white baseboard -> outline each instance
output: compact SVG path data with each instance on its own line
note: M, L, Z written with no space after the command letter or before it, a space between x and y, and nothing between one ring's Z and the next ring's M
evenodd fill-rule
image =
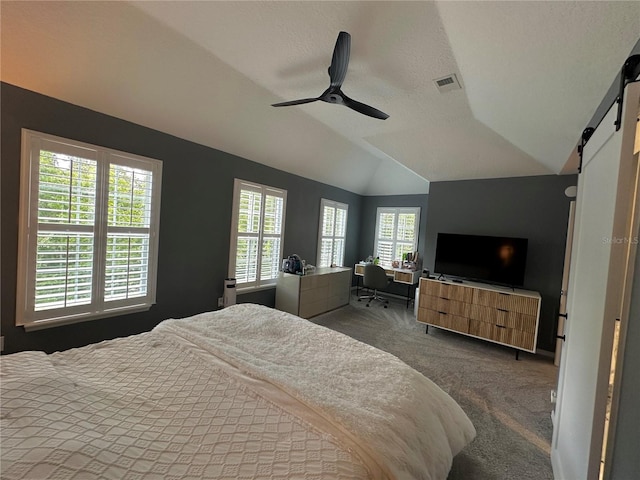
M551 462L553 474L555 480L567 480L563 473L562 464L561 460L556 450L551 450Z

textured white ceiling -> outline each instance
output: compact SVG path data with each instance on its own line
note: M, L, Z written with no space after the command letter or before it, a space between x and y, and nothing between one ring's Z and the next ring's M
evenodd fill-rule
M1 8L1 76L4 81L156 129L309 178L362 194L425 193L431 181L560 173L582 131L640 34L640 2L12 2L2 1ZM274 109L270 103L319 95L329 84L327 69L339 30L352 34L351 61L343 89L348 96L389 113L390 119L382 121L363 116L344 107L320 103ZM458 74L464 89L440 95L431 80L453 73Z

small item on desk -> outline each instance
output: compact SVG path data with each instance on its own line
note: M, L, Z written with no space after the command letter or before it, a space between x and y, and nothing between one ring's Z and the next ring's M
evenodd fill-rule
M399 268L400 266L400 262L398 260L394 260L392 263L392 268Z
M288 258L283 260L282 265L282 271L286 273L298 274L303 272L303 266L304 266L303 262L298 255L294 254L289 256Z

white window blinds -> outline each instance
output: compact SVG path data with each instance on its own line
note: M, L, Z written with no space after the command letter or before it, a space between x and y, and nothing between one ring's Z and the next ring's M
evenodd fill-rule
M325 199L321 199L320 220L319 229L318 254L317 265L321 267L327 267L332 265L343 266L346 240L346 232L348 209L348 205Z
M374 257L379 257L380 263L385 266L390 266L394 260L402 261L404 254L415 252L417 248L417 242L419 231L420 207L400 208L394 208L380 207L377 211L376 234L374 249Z
M17 300L17 324L30 329L102 317L134 310L146 309L155 302L157 243L161 173L161 162L23 129L19 256Z
M146 296L149 270L149 252L151 228L151 215L153 176L151 171L124 165L110 164L109 179L108 210L105 275L105 298L108 301Z
M286 191L254 183L236 179L234 183L233 222L231 236L231 248L229 266L229 275L235 278L239 288L254 287L265 285L274 284L277 278L282 257L285 210L286 200Z
M76 152L84 156L67 155L55 152L55 145L45 145L41 148L36 180L38 204L34 212L37 216L37 223L35 247L34 271L33 306L35 312L89 304L92 302L94 262L94 237L97 163L94 152Z

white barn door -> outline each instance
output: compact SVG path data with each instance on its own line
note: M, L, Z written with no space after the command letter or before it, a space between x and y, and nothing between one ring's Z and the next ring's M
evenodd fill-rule
M633 150L638 104L638 83L627 86L622 126L616 133L614 125L617 105L613 106L587 144L584 151L582 172L579 177L573 245L571 259L567 314L565 329L566 340L560 364L557 405L555 410L551 457L555 478L569 480L597 480L599 476L605 421L614 327L616 320L620 318L628 254L636 171Z

